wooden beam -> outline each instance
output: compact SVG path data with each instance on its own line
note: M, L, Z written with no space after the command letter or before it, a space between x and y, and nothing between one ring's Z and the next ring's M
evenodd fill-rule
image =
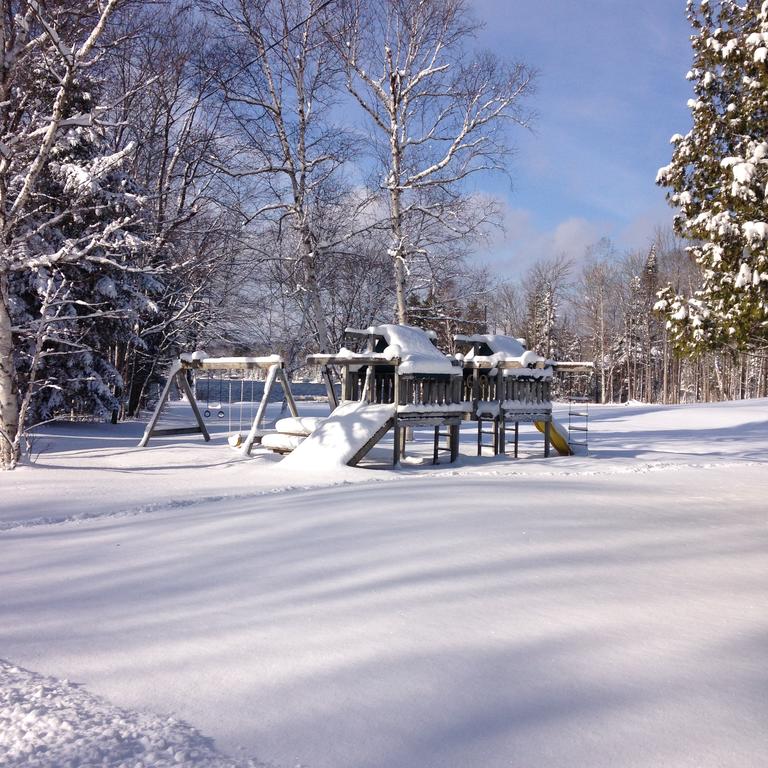
M376 354L356 354L352 356L333 354L313 354L306 357L307 364L321 365L348 366L381 365L390 366L394 368L400 364L400 358L388 358L382 355Z
M196 401L187 381L182 362L177 360L172 365L162 392L152 416L137 447L146 447L151 437L157 435L192 434L201 433L206 441L210 441L210 437L198 408ZM162 410L169 398L175 381L179 389L184 392L191 407L197 423L197 427L157 428Z
M253 422L241 449L243 455L249 455L255 441L265 415L270 394L279 370L282 370L282 363L280 364L273 364L269 369L265 383L264 391Z

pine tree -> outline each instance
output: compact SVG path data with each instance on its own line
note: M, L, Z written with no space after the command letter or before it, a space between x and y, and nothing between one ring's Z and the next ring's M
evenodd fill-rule
M694 125L687 135L674 135L672 162L658 172L657 183L670 188L668 201L680 210L675 219L676 232L694 243L688 250L702 269L702 287L688 298L669 287L661 290L656 308L666 314L671 341L682 351L729 347L742 350L764 346L768 341L768 80L768 2L761 0L689 0L686 12L696 34L692 37L693 65L688 77L694 84L695 98L689 100Z
M92 340L111 336L115 330L109 322L120 317L125 321L124 296L144 281L130 261L142 244L131 230L138 217L142 201L119 170L128 149L115 153L107 150L103 132L97 125L98 111L90 93L98 78L96 45L121 0L37 3L22 3L18 14L13 3L3 0L4 44L0 51L0 219L0 467L13 468L19 459L21 435L33 406L31 397L43 391L52 398L41 414L64 406L60 394L73 384L82 385L78 397L105 405L112 389L119 384L107 366L92 356Z
M44 258L34 260L10 275L9 290L16 335L16 370L21 391L27 394L26 426L66 412L103 418L117 408L123 385L122 377L110 359L110 350L119 342L141 344L134 331L139 319L155 316L153 297L162 288L155 278L135 267L145 247L140 228L143 195L132 179L121 170L126 152L110 153L106 131L94 124L72 125L61 132L51 150L50 159L41 172L37 188L32 197L35 206L31 221L39 230L32 247ZM70 244L101 236L107 230L110 234L93 253L94 259L57 262L44 257L67 249ZM83 79L77 82L65 107L64 116L88 114L93 109L91 93L97 90L97 83Z

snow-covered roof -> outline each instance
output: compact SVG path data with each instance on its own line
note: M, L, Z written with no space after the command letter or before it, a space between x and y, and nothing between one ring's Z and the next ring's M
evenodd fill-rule
M496 334L474 334L470 335L454 335L455 341L473 344L479 344L484 343L491 349L492 353L503 353L511 357L521 357L526 350L525 346L521 340L509 336Z
M377 326L372 326L367 329L367 333L383 337L388 345L384 352L388 357L399 357L401 361L399 368L401 374L417 373L422 374L453 374L457 373L450 359L438 350L433 344L429 336L423 329L405 325L386 324Z
M463 356L463 360L485 361L493 367L502 362L510 362L517 363L523 370L546 362L544 358L530 350L526 350L521 340L508 336L496 334L475 334L477 335L455 336L456 341L472 344L473 348ZM478 355L475 347L481 344L486 345L491 351L492 355ZM504 375L516 375L514 369L508 369Z

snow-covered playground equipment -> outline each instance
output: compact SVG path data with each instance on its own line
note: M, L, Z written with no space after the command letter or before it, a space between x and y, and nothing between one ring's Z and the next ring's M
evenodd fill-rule
M263 394L243 439L243 402L239 404L240 424L228 442L248 456L255 444L284 455L288 464L319 467L343 464L356 466L387 433L393 432L392 464L397 465L403 456L409 431L416 426L433 428L432 461L437 465L440 453L447 453L452 463L458 456L460 422L473 418L477 423L477 454L490 447L494 455L505 454L508 430L514 433L514 457L518 456L520 423L532 423L544 434L544 457L549 456L551 444L561 455L573 454L572 425L560 425L552 416L551 385L554 372L591 372L591 363L554 363L527 349L521 341L507 336L487 334L453 337L459 353L453 359L438 350L430 333L416 327L388 324L362 329L346 329L344 346L337 353L309 355L307 363L321 368L331 409L330 417L299 417L282 358L276 355L261 357L210 357L204 352L182 355L172 366L157 405L139 445L146 446L152 437L166 435L201 434L206 441L210 439L195 391L188 380L189 374L224 372L228 378L230 423L233 410L231 376L237 376L242 396L244 373L263 370L266 376ZM174 385L187 400L195 419L195 426L157 426ZM275 384L280 382L291 417L278 419L273 428L263 429L267 406ZM341 389L338 397L333 381L335 371L341 372ZM211 400L210 387L204 399ZM482 442L489 435L491 444ZM223 418L223 408L216 414Z
M429 426L434 428L433 463L437 463L440 452L447 452L453 462L458 455L460 421L472 406L463 399L462 367L435 348L431 338L424 330L408 326L387 324L363 329L347 329L344 342L357 349L342 348L338 353L309 355L308 363L321 366L325 380L330 381L332 367L341 370L341 401L336 403L332 388L328 386L332 411L329 417L320 421L299 444L287 438L295 436L296 420L277 422L277 429L287 435L265 435L261 445L285 452L292 450L290 462L322 465L331 459L354 467L391 429L393 433L393 464L399 463L405 446L406 427Z
M507 432L511 427L514 436L513 449L514 457L518 456L520 423L532 423L544 434L544 456L548 458L551 444L562 456L573 454L569 430L552 417L551 387L553 375L556 371L591 371L591 363L572 362L560 363L547 360L534 352L526 349L522 341L505 335L476 334L453 336L458 352L457 358L464 367L465 398L472 403L471 415L477 422L477 453L481 456L483 448L490 448L494 455L506 453ZM491 444L483 443L483 437L491 436ZM483 429L484 424L490 424L490 429Z
M172 365L156 407L138 446L145 447L152 437L166 435L201 434L207 442L210 438L197 399L187 377L188 371L225 372L229 375L233 372L266 371L266 377L263 394L254 417L248 425L248 433L244 440L239 433L241 425L239 423L234 445L240 448L243 454L248 455L257 440L263 425L267 404L275 384L281 383L286 403L293 417L299 417L281 356L274 355L259 357L211 357L200 351L191 354L183 353ZM183 394L190 406L196 422L195 426L158 427L163 409L170 397L174 386Z

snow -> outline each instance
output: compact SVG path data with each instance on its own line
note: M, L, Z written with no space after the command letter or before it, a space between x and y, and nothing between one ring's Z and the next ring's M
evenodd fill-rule
M748 184L752 181L755 171L755 164L748 162L743 162L735 164L732 168L732 171L735 181L741 184Z
M176 768L181 764L194 764L208 768L257 768L254 761L235 761L217 753L210 740L189 726L171 718L119 709L90 694L75 683L42 676L0 660L0 754L4 768L46 768L53 766L107 765L116 768Z
M194 352L187 352L179 354L179 360L187 362L207 359L210 357L208 353L202 350L199 350Z
M742 228L745 239L750 243L759 243L768 240L768 223L764 222L756 222L755 221L743 223Z
M455 336L456 340L474 343L486 343L493 353L489 356L476 355L474 349L465 355L463 359L485 362L491 367L495 367L500 362L517 362L522 369L535 365L544 361L543 357L530 350L526 350L521 341L509 336L494 334L477 334L469 336ZM505 369L505 375L521 375L522 371L517 371L513 369ZM548 373L551 377L551 368Z
M475 457L475 425L464 424L460 462L377 470L319 466L260 453L248 459L229 449L222 428L208 444L197 436L162 438L146 449L135 448L144 424L49 424L35 439L36 464L2 476L0 563L0 766L59 768L69 765L138 766L233 766L259 760L276 768L453 768L545 765L549 768L763 767L768 746L768 587L768 400L694 406L590 406L590 456L541 458L542 436L530 427L521 432L521 460ZM561 422L568 413L555 403Z
M455 403L433 403L429 404L415 403L410 403L398 406L398 413L406 414L419 413L470 413L472 410L472 403L467 401L462 401Z
M513 412L523 412L530 411L533 407L537 411L551 411L551 403L545 402L538 402L534 403L526 400L504 400L501 407L506 411Z
M305 467L311 467L315 469L344 466L394 414L394 405L375 405L365 402L349 401L341 404L328 417L319 422L309 437L303 441L300 447L286 458L281 466L282 470Z
M752 282L752 271L747 263L742 262L740 266L739 271L734 282L734 287L740 289Z
M261 445L272 450L282 452L294 451L304 440L304 436L295 434L271 433L263 436L261 440Z
M323 417L317 417L306 416L302 417L287 417L278 420L275 425L275 429L279 432L297 435L307 435L313 432L323 421Z
M432 343L429 336L421 329L404 325L387 324L368 328L367 333L384 337L388 346L397 349L389 351L391 356L398 356L394 352L399 352L401 361L398 371L402 374L456 374L460 371L454 367L449 359L438 350Z

